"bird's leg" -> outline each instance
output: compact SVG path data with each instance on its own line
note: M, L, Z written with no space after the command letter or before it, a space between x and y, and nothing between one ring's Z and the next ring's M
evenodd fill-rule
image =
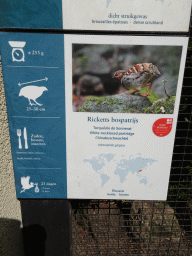
M35 99L34 101L37 105L42 106L43 104L38 103Z
M130 93L124 93L130 95L135 93L139 90L135 90Z
M30 107L31 106L36 104L31 103L31 101L28 97Z
M150 84L147 92L144 96L144 94L139 94L143 97L150 96L149 92L152 86L152 84Z

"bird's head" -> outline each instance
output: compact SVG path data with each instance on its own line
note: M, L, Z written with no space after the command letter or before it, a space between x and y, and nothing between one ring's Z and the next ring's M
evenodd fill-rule
M44 87L39 87L43 90L41 91L48 91L48 89L47 88L43 86Z
M156 66L155 73L156 76L161 76L161 74L157 68Z
M113 78L116 78L120 80L125 72L124 70L119 70L115 72L113 76Z
M156 66L151 63L149 65L149 71L155 76L161 76L161 74Z

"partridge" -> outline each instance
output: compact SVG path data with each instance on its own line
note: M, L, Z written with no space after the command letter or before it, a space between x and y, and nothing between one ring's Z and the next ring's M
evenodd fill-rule
M135 90L129 94L132 94L136 92L139 91L143 88L148 86L148 90L146 94L139 94L143 97L150 95L149 93L152 86L152 81L157 77L161 75L161 74L156 66L151 63L140 63L142 64L137 64L133 66L126 71L122 70L119 70L115 72L113 78L119 78L117 79L121 80L121 84L127 89L131 89Z

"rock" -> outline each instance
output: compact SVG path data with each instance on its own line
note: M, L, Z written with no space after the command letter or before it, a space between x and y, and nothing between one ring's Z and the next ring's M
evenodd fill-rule
M133 237L137 238L141 240L145 243L157 243L170 242L168 241L175 242L180 242L181 230L178 221L174 214L174 211L168 204L164 205L165 204L160 202L154 203L156 202L150 202L134 201L132 205L130 217L130 224L131 230Z
M96 76L100 78L105 89L105 92L111 94L115 93L118 89L120 85L120 84L119 80L115 79L112 78L115 69L116 71L117 69L117 61L118 63L117 57L115 58L117 50L114 49L118 48L116 46L106 45L89 45L91 46L86 46L73 54L73 64L72 68L73 82L74 83L76 84L81 77L86 74L87 75L91 75Z
M142 97L139 95L130 95L123 93L121 93L114 96L98 97L92 97L86 100L82 107L80 108L80 112L97 112L102 113L100 112L109 113L144 113L144 107L148 107L152 105L151 104L147 97Z
M87 46L83 48L77 53L74 54L73 59L76 63L76 68L78 71L78 68L82 68L84 72L92 72L96 74L107 74L109 73L111 69L110 65L107 60L105 56L107 55L107 52L111 53L111 50L113 50L113 47L112 49L108 47L105 45L90 45L92 46ZM74 75L76 74L76 70L74 70ZM103 56L104 54L104 58Z
M74 93L76 93L76 95L101 95L104 91L104 87L102 83L100 78L96 76L89 75L85 75L81 77L80 77L74 90Z
M162 73L163 74L152 83L152 90L157 94L159 98L163 98L167 95L165 93L164 84L162 82L163 80L167 80L167 83L165 85L166 91L169 96L174 95L176 95L177 85L177 79L174 77L166 73L163 73L163 71L161 71Z
M91 255L116 255L119 250L119 241L124 241L120 246L124 248L123 251L125 256L129 254L129 250L126 245L130 243L130 240L125 230L124 224L124 220L122 214L120 214L120 210L114 202L105 200L108 202L99 201L99 205L91 202L85 206L74 211L75 214L72 214L72 218L76 217L76 222L73 218L72 224L75 225L73 234L73 238L79 235L78 241L81 241L82 248L86 248L88 242L90 249ZM109 244L111 245L107 247L107 250L105 246ZM77 254L81 256L81 253ZM110 210L110 216L109 213L109 208Z

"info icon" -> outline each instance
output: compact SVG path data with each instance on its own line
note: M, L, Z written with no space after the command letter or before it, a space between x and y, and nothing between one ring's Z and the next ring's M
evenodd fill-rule
M25 47L26 42L22 41L8 41L9 44L12 48L12 61L20 62L23 61L24 63L25 59L25 55L23 49L24 45Z

